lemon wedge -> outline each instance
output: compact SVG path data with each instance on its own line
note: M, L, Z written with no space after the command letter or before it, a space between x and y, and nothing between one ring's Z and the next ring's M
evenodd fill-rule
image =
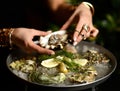
M43 60L41 63L41 65L45 67L50 68L58 66L60 62L55 60L53 59L55 58L50 58L52 59Z
M87 64L88 60L86 59L75 59L74 62L82 66L85 66Z

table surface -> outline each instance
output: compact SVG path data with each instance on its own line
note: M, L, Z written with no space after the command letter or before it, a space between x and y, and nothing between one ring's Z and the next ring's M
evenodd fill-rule
M9 71L6 66L6 59L10 52L8 49L6 49L0 48L0 73L1 71L0 78L0 82L1 86L0 84L1 89L5 91L5 90L8 91L6 90L15 91L34 91L36 90L29 87L28 88L30 89L26 89L26 84L19 80L14 77ZM119 85L120 80L120 76L116 70L115 71L105 82L104 82L100 84L95 87L95 91L116 91L120 88ZM86 89L88 90L84 90L87 91L91 91L91 89Z

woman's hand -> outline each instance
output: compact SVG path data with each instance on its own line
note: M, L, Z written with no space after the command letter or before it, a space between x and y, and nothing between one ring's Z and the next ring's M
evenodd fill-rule
M33 41L34 36L43 36L49 34L49 32L45 32L33 29L23 28L15 28L14 32L12 34L12 40L13 44L14 44L20 48L27 53L35 52L47 54L54 54L54 51L44 48L40 47L40 45L35 44Z
M95 28L92 22L92 13L89 7L86 7L86 5L82 3L75 9L74 13L70 16L70 17L61 28L61 29L65 30L72 24L76 24L75 30L73 36L74 43L73 44L75 45L83 39L84 40L89 37L96 37L98 35L99 31L96 27Z

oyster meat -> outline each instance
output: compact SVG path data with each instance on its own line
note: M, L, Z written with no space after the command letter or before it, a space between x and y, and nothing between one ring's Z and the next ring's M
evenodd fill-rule
M58 48L63 49L64 47L68 42L68 35L65 30L59 30L61 31L56 31L51 33L46 36L40 36L39 42L40 46L45 47L43 48L53 49Z

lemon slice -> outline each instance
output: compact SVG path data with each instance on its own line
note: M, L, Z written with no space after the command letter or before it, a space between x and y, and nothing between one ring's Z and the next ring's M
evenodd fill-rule
M50 58L52 59L43 60L41 63L41 65L45 67L50 68L58 66L60 62L55 60L53 59L55 58Z
M85 66L87 64L88 60L86 59L75 59L74 62L82 66Z

